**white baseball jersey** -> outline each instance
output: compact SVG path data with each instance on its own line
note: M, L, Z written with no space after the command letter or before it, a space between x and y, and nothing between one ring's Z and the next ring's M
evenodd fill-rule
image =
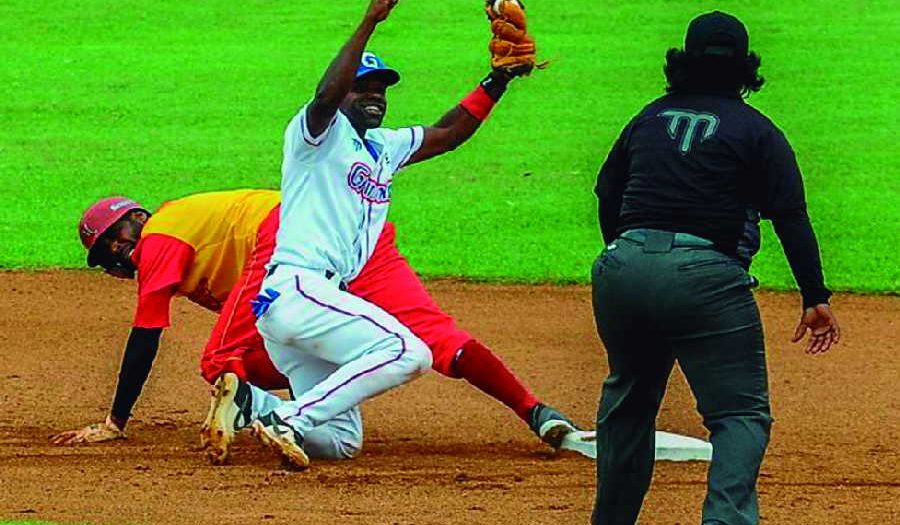
M373 251L387 216L393 176L421 146L424 132L421 127L393 129L381 128L368 130L364 142L340 110L321 135L314 138L307 127L307 103L290 122L285 132L281 184L282 200L276 246L271 262L316 270L332 270L346 282L358 275Z

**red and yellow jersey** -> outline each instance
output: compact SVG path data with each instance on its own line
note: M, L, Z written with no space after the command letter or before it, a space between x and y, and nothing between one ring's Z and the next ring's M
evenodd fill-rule
M218 311L239 278L245 263L255 246L259 227L275 210L280 201L280 192L267 190L238 190L224 192L202 193L167 202L147 221L141 233L141 238L132 257L137 267L139 299L133 326L148 328L165 327L169 325L169 304L173 296L182 296L210 310Z

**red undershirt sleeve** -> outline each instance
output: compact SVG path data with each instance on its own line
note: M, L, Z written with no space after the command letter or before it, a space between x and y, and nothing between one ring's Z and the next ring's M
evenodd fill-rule
M138 291L138 302L133 323L135 328L167 328L170 324L170 303L193 261L194 255L194 248L182 241L170 236L161 234L153 234L141 239L133 257L137 261Z

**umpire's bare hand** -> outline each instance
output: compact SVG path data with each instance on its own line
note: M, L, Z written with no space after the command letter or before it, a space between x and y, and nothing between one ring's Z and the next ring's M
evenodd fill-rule
M791 342L799 342L809 329L810 335L806 348L806 353L815 354L827 352L833 344L837 344L840 339L840 329L837 319L828 304L819 304L813 307L805 308Z

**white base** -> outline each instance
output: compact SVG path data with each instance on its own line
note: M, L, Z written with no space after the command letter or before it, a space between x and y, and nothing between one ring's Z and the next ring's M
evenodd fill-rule
M671 461L710 461L712 456L712 446L710 443L700 439L682 435L660 431L656 431L656 436L655 459L658 461L664 460Z
M712 445L704 440L667 432L657 431L656 436L655 459L659 461L710 461L712 454ZM569 434L564 438L561 449L574 451L593 459L597 458L596 435L594 431L578 431Z

